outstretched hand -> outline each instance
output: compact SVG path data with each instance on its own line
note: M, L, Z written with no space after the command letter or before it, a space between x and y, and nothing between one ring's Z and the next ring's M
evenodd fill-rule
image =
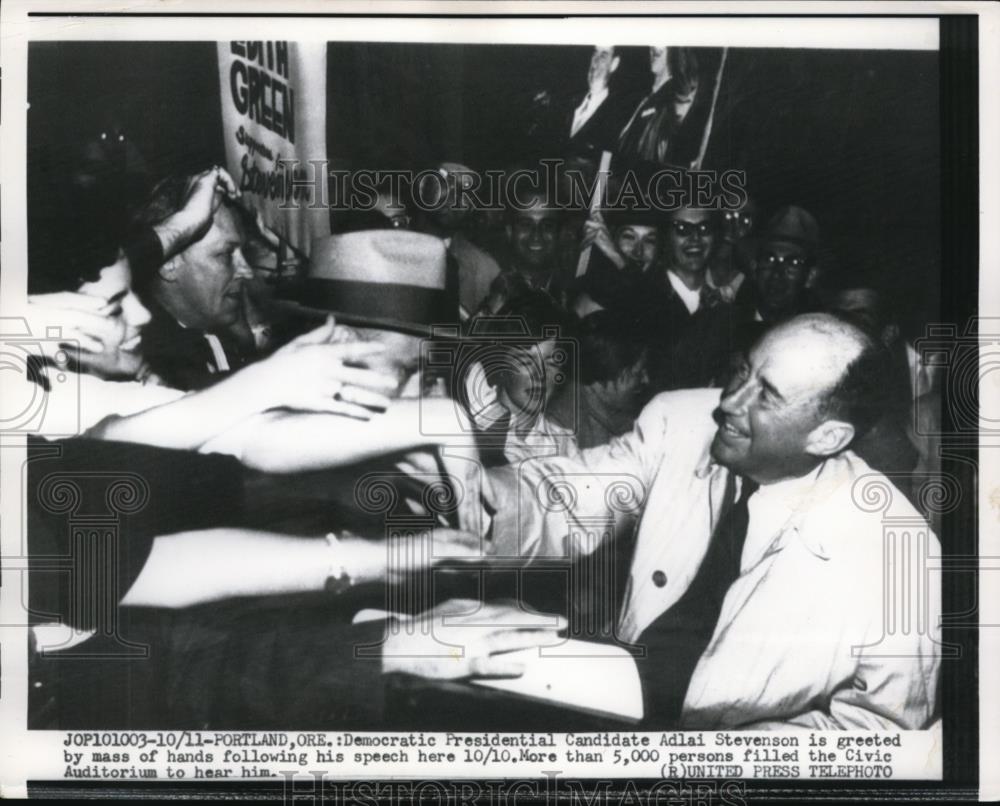
M365 360L385 349L382 344L363 342L335 342L336 324L332 315L323 325L285 345L266 360L255 365L258 387L267 397L264 408L289 408L302 411L333 413L369 420L375 410L384 410L391 404L388 395L398 386L398 379L394 376L364 367Z
M557 634L568 626L564 617L530 613L508 605L486 604L473 600L456 600L446 601L411 621L399 623L390 628L383 646L383 672L411 674L429 679L452 680L470 677L517 677L524 673L523 664L510 659L507 653L529 648L556 645L565 640Z

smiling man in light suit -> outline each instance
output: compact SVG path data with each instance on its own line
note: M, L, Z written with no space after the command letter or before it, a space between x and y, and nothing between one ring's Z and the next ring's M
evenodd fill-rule
M646 657L639 662L649 727L721 728L920 729L933 720L939 663L936 638L940 609L939 578L925 571L918 573L917 548L932 557L940 551L937 539L901 493L854 454L849 446L879 415L884 356L878 344L854 326L829 314L800 316L774 329L752 348L727 390L690 390L659 395L642 412L633 432L572 459L533 459L515 468L490 471L490 494L496 513L492 533L500 554L574 557L594 551L606 534L619 533L636 519L637 539L615 637L646 647ZM912 522L911 563L888 559L904 552L883 535L883 516L859 490L867 482L889 493L891 515ZM613 492L624 484L639 492L629 508ZM886 590L908 593L889 614L883 601ZM551 497L555 485L569 485L576 494ZM899 619L913 618L911 630L894 629Z

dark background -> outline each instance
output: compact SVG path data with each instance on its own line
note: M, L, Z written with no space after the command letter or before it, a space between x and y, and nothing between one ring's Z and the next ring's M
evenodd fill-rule
M815 213L833 263L854 282L873 283L889 290L903 309L933 318L940 279L940 172L938 56L937 52L734 49L729 52L705 168L746 170L749 190L765 214L781 204L796 203ZM478 168L507 166L523 156L533 93L545 88L556 101L575 99L585 93L589 46L475 46L418 44L333 43L328 58L328 156L336 167L422 169L441 159L460 160ZM194 169L223 159L215 43L83 43L32 43L29 55L29 141L35 162L41 153L69 160L104 129L114 125L135 146L122 159L141 158L153 179L176 169ZM646 48L624 48L616 80L619 89L644 93L650 85ZM709 87L719 50L698 51Z

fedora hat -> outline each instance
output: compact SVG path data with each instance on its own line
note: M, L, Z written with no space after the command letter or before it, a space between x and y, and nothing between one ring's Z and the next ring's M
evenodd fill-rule
M303 277L284 293L304 311L319 314L334 314L338 321L351 325L391 330L417 335L432 335L436 326L454 325L458 320L458 306L455 282L448 282L448 268L445 243L440 239L429 235L403 230L379 229L323 237L313 240L310 261Z

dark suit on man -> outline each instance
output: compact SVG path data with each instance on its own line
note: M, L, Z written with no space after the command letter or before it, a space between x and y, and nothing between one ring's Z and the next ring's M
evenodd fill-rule
M670 79L658 89L647 96L637 104L620 133L616 150L617 164L651 163L666 165L686 166L696 157L698 144L696 139L682 131L684 122L690 115L679 115L678 108L693 102L698 88L684 85L675 79Z
M220 348L224 355L224 362L214 352L204 332L191 328L184 328L166 311L158 305L151 304L152 321L143 329L142 339L143 355L151 370L167 385L185 391L198 390L210 386L230 373L239 369L252 361L253 355L236 343L235 339L224 334L217 336Z
M565 144L562 150L563 156L591 158L595 161L599 160L601 151L612 151L616 149L619 135L639 99L630 94L609 93L576 132L572 132L574 117L577 110L589 93L576 98L575 103L563 114L561 123Z

